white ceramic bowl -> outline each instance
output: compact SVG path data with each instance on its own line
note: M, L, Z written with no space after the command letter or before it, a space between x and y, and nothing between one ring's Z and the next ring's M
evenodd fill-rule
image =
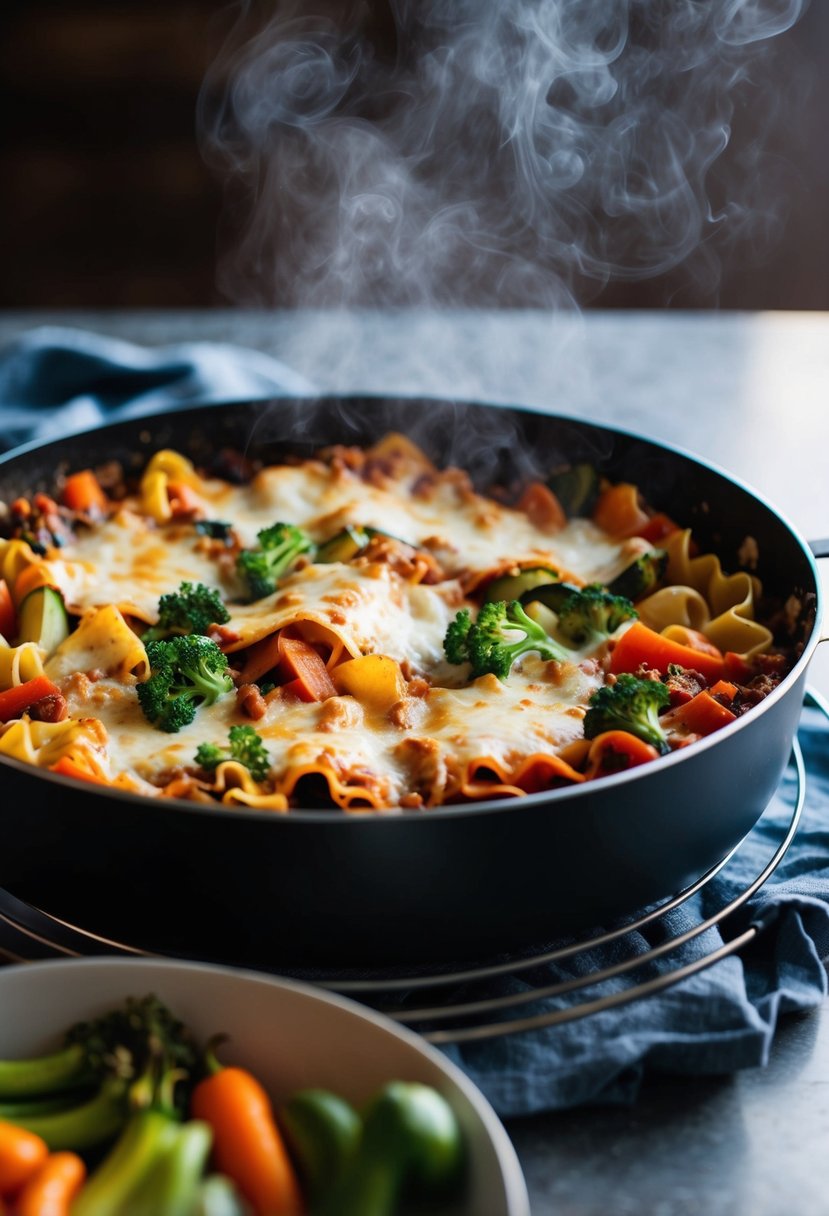
M525 1183L513 1147L491 1107L464 1074L416 1035L353 1002L302 985L248 972L185 962L132 959L93 958L39 963L0 969L0 1059L31 1055L58 1046L63 1032L75 1022L102 1013L127 996L157 995L202 1039L223 1031L231 1037L220 1053L223 1062L243 1065L255 1072L277 1104L298 1088L313 1085L330 1089L359 1104L385 1082L394 1079L417 1081L436 1087L451 1104L461 1124L468 1149L468 1177L462 1201L451 1209L451 1216L530 1216Z

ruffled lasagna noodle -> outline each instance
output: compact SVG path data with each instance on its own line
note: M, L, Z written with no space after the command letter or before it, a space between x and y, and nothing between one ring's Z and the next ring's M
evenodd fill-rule
M772 632L755 619L755 601L759 588L759 581L747 572L725 575L718 556L711 554L691 556L691 530L683 528L663 539L662 544L668 555L667 580L670 584L638 603L640 618L651 627L682 642L687 628L700 632L721 651L737 653L747 659L768 649L772 641Z
M72 622L67 636L47 652L31 641L0 640L0 691L44 677L60 689L67 718L40 722L25 715L0 726L0 753L59 773L143 793L280 813L295 805L332 805L353 813L523 795L587 780L608 748L585 740L583 725L590 699L607 681L609 647L574 649L571 661L546 661L532 653L517 661L506 681L489 674L474 680L443 651L447 629L461 608L476 609L496 581L535 571L574 585L609 584L652 545L637 534L651 521L632 486L609 487L592 518L566 518L549 489L534 482L512 507L474 492L464 472L438 469L402 436L390 436L368 451L337 449L325 457L261 469L241 485L201 475L183 455L167 450L153 455L134 493L124 493L101 518L83 518L63 541L40 554L21 536L0 543L0 574L19 605L39 587L58 591ZM173 734L155 730L143 714L135 691L152 670L142 634L158 620L159 599L186 581L218 589L229 618L210 632L231 663L240 694L225 694ZM754 618L758 581L746 572L727 575L713 554L692 555L689 530L673 529L659 544L668 554L661 586L636 604L641 621L666 638L684 642L693 630L716 648L749 658L770 648L771 632ZM301 528L312 541L311 551L279 578L273 591L254 599L247 592L235 557L277 520ZM271 770L260 779L232 756L206 770L194 761L200 745L226 746L231 727L252 723L266 750ZM304 697L285 676L285 639L298 641L322 661L326 694L318 699ZM346 560L319 560L317 548L351 528L372 538ZM201 519L229 521L230 533L217 540L195 527Z

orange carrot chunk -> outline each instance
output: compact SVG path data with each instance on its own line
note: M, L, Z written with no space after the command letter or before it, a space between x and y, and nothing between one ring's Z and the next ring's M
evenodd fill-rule
M618 639L610 654L610 671L615 674L628 673L635 674L642 664L666 674L669 665L673 664L697 671L711 682L716 682L724 673L724 660L721 655L715 656L672 641L637 621Z
M54 581L48 569L41 563L34 563L23 567L14 582L14 599L17 605L21 605L26 597L31 591L43 586L55 586Z
M298 1216L304 1209L298 1180L275 1120L269 1098L260 1084L250 1073L235 1067L222 1068L208 1055L211 1066L220 1068L198 1084L192 1095L190 1116L208 1122L214 1133L213 1156L216 1167L236 1184L243 1196L253 1207L255 1216Z
M92 470L87 469L71 475L65 481L62 492L63 503L72 510L83 514L95 516L105 514L109 505L109 501Z
M324 662L313 646L301 639L289 636L283 630L279 635L278 645L281 668L290 679L300 681L308 696L301 695L304 700L322 701L337 694L336 690Z
M48 1155L47 1144L37 1135L7 1122L0 1122L0 1198L8 1198L21 1188L44 1163Z
M0 634L6 641L10 641L16 634L16 618L14 604L8 585L4 579L0 579Z
M547 532L560 531L567 523L566 515L556 495L542 482L535 481L528 484L517 504L517 509L525 513L532 524L541 530Z
M18 718L29 708L44 697L60 695L60 689L44 675L36 677L10 689L0 692L0 722L4 723Z
M50 771L58 774L93 783L105 785L109 782L72 761L68 756L63 756L54 764L50 766Z
M636 535L655 544L674 532L679 530L678 526L670 517L663 513L656 513L648 519L647 523L643 524L637 531Z
M14 1205L14 1216L70 1216L72 1202L80 1190L86 1177L86 1168L81 1158L73 1152L64 1151L51 1154L37 1171L25 1184Z
M640 505L638 487L629 483L620 483L605 490L601 493L594 508L593 519L597 525L612 536L619 538L624 538L642 534L640 530L648 525L650 518Z
M186 482L170 482L167 486L167 492L173 517L203 514L203 504L194 491Z
M661 721L664 728L669 731L673 728L681 727L693 734L706 736L735 720L736 715L715 699L708 690L703 690L689 701L663 715Z

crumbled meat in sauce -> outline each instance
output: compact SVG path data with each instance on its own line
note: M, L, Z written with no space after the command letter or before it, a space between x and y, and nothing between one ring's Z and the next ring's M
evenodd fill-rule
M62 694L50 694L35 702L28 710L29 715L32 720L48 723L56 723L64 720L68 714L67 702Z

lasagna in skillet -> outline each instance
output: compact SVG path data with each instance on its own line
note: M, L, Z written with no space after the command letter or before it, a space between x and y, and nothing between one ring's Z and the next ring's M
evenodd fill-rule
M756 613L759 585L749 570L725 574L716 555L697 552L690 531L644 503L635 485L608 483L587 465L574 466L508 495L480 495L459 468L438 469L407 438L391 433L370 449L339 447L265 468L224 457L223 473L202 473L177 451L157 451L136 483L126 484L119 467L75 471L61 480L54 499L40 493L7 505L0 556L0 754L70 777L144 794L285 813L295 806L366 812L508 797L576 784L657 759L731 723L775 686L789 665Z

